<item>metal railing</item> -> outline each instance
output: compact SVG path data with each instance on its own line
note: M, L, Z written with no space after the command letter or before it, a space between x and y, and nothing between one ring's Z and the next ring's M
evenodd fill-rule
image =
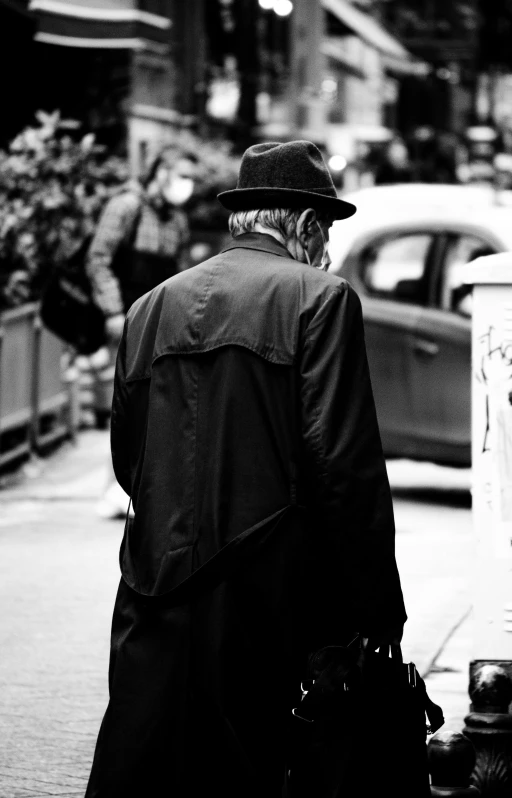
M0 313L0 467L34 453L39 453L46 447L62 439L75 436L78 424L74 408L73 385L66 381L63 365L64 344L41 324L38 303L31 303L21 307Z

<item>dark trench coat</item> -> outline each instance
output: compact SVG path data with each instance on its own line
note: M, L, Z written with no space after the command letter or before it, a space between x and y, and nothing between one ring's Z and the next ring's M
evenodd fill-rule
M308 654L324 645L344 643L354 631L369 635L406 620L395 557L393 511L366 359L360 301L346 281L298 262L270 235L241 235L222 253L199 266L176 275L137 301L129 312L117 360L111 438L114 467L119 482L132 498L136 516L126 527L120 555L122 576L114 610L109 677L110 699L98 740L86 798L195 797L210 795L281 797L289 753L291 709L298 704Z

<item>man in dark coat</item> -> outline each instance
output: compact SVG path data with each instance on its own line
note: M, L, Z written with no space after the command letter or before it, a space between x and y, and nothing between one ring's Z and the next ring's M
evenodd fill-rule
M288 756L288 729L310 653L326 645L346 643L355 632L374 645L399 640L406 617L395 559L393 509L378 429L365 350L360 301L346 281L325 272L330 222L353 215L356 208L338 197L318 149L310 142L256 144L244 154L237 188L219 196L231 212L230 227L235 239L222 253L194 268L176 275L137 301L128 313L117 362L111 438L114 468L119 482L132 499L135 515L127 524L120 557L122 575L114 611L109 679L110 699L98 740L86 798L198 798L209 794L232 798L277 798L282 795Z

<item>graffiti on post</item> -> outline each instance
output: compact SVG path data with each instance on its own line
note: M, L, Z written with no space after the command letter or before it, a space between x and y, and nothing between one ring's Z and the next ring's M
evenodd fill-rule
M493 512L498 512L500 521L512 523L512 306L504 306L504 336L500 335L496 327L489 325L483 334L478 337L480 352L477 361L479 365L475 377L484 390L485 402L485 426L481 454L489 453L491 460L490 467L486 469L487 479L484 489L489 507Z

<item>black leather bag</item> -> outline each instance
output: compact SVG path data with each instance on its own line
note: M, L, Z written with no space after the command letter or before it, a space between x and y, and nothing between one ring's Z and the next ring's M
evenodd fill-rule
M47 328L64 341L74 347L79 353L87 355L96 351L106 343L104 314L93 301L91 286L85 270L85 260L91 239L86 239L74 255L66 263L54 267L43 291L40 312L42 321Z
M428 732L435 732L444 722L442 710L429 699L424 683L413 663L403 664L400 647L393 647L391 658L388 649L362 656L357 648L336 647L323 648L310 658L308 680L302 684L303 696L301 703L294 711L294 739L288 775L287 794L290 798L375 798L389 794L401 798L430 798L430 792L426 741Z

